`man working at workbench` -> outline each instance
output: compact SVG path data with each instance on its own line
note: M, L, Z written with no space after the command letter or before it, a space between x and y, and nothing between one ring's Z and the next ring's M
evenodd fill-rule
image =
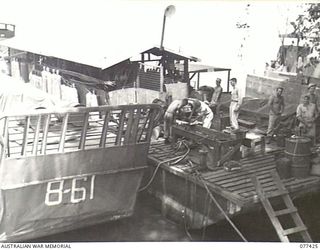
M188 104L188 99L184 98L186 99L178 100L176 100L172 101L170 105L168 107L164 115L164 137L167 142L168 142L171 137L171 128L175 118L176 113L179 113L182 108L186 105Z
M283 91L283 87L277 87L274 94L271 95L268 102L268 105L270 109L269 114L269 120L267 132L267 136L266 143L270 143L271 140L275 132L275 128L279 125L281 118L281 116L284 110L284 98L282 95Z
M201 120L202 122L202 126L206 128L211 128L213 117L213 113L209 106L204 102L203 101L195 100L190 98L189 97L188 102L194 107L192 113L196 116L196 120Z

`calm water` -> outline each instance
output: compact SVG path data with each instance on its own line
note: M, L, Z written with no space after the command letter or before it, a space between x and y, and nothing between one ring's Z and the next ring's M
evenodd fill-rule
M33 240L33 242L118 242L169 241L211 241L216 242L236 241L241 242L241 239L230 225L224 221L201 230L192 230L186 231L183 226L174 223L162 217L161 212L154 206L155 202L153 198L146 194L140 194L138 198L134 215L132 217L72 231L45 237ZM278 241L278 237L266 215L263 209L249 215L244 215L233 219L233 221L249 242L267 242ZM299 211L300 215L305 223L314 242L320 242L320 194L305 197L294 202Z

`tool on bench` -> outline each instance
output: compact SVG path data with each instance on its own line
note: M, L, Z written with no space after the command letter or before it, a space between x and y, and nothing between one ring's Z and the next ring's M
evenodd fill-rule
M200 151L202 166L206 165L209 169L213 170L217 170L217 168L222 166L225 162L233 159L235 160L240 159L240 148L242 144L243 138L239 138L235 139L230 135L213 129L209 129L199 126L193 126L185 123L180 125L172 125L172 131L173 141L175 142L179 136L189 140L193 141L200 145L201 153ZM206 161L206 164L203 163Z

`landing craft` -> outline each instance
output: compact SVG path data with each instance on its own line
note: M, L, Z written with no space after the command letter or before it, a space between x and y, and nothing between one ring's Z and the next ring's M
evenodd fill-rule
M21 106L13 111L1 115L0 122L1 126L0 177L0 241L18 241L35 238L64 231L126 217L132 215L140 182L144 171L147 166L147 156L153 124L160 109L158 104L147 104L143 105L129 105L69 108L59 108L39 109L26 113ZM10 91L1 96L7 101L1 103L13 108L15 99L5 98L10 96ZM28 96L27 100L40 101L25 93L24 97ZM7 106L2 106L5 111Z

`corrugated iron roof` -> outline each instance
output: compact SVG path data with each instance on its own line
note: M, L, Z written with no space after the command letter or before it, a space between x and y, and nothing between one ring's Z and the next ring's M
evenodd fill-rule
M43 43L35 43L34 41L30 41L26 39L22 39L18 37L16 37L6 40L0 41L0 45L6 46L12 48L37 54L50 57L54 57L70 61L103 69L105 69L123 61L128 60L133 57L142 53L151 53L157 56L161 56L165 53L173 56L178 59L188 59L199 63L200 59L193 56L189 56L184 54L180 52L176 52L170 49L166 48L160 49L160 47L154 46L150 46L148 50L143 50L143 48L138 47L126 46L116 49L112 48L108 48L108 44L104 50L108 52L97 54L99 55L91 54L91 55L81 51L77 54L67 53L69 52L62 48L60 50L52 47Z
M183 60L184 59L188 59L192 61L198 62L201 61L199 58L192 56L186 55L180 52L177 52L167 48L163 47L162 49L159 47L156 46L140 53L150 53L157 56L161 56L165 54L167 54L171 55L176 58L179 59Z

